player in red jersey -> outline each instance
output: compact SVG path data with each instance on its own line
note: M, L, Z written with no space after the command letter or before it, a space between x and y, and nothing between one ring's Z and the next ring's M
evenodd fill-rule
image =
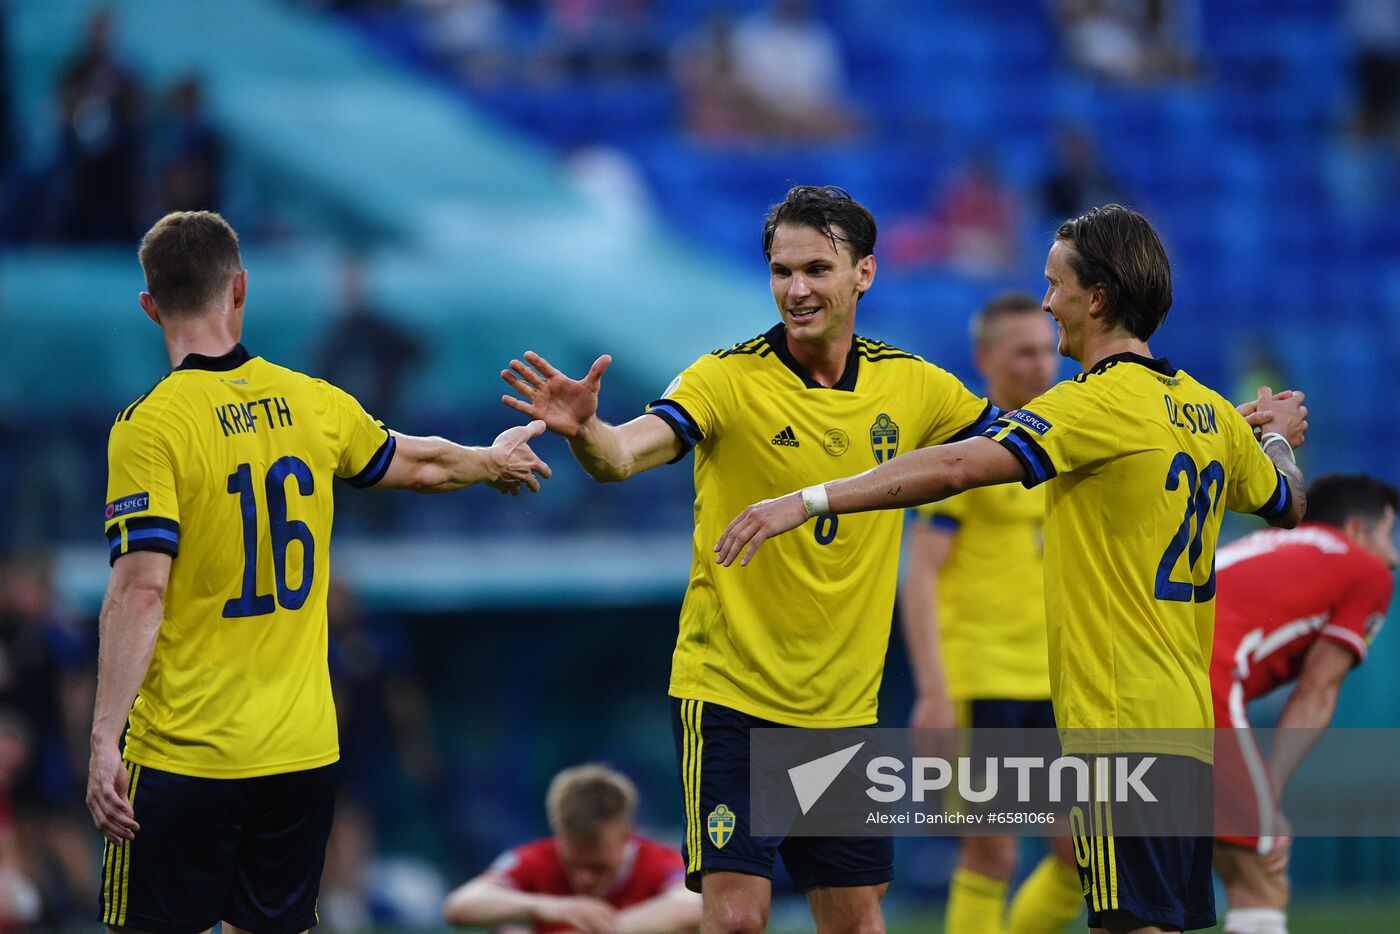
M1306 521L1294 530L1268 529L1251 534L1218 552L1216 621L1211 672L1216 727L1236 727L1235 735L1219 734L1216 757L1217 815L1222 835L1257 826L1258 836L1218 836L1214 852L1215 867L1225 886L1229 904L1224 927L1231 934L1282 934L1286 931L1288 826L1276 804L1282 788L1311 744L1331 720L1341 684L1351 669L1363 661L1385 618L1393 589L1392 571L1400 561L1393 538L1399 497L1393 486L1364 475L1332 475L1319 478L1308 488ZM1275 727L1284 730L1265 758L1249 732L1245 706L1253 699L1297 681Z
M515 931L574 932L581 934L666 934L697 929L701 920L701 898L685 888L685 866L678 851L638 836L631 829L638 796L632 781L605 766L590 764L564 770L553 779L545 801L553 836L519 846L502 854L488 870L450 894L444 906L445 919L454 926L505 926Z

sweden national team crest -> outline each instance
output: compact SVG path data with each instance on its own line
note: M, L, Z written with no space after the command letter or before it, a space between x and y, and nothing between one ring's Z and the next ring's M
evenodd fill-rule
M708 815L707 822L708 837L716 848L723 848L732 836L736 825L736 815L724 804L720 804Z
M880 463L897 456L899 441L899 428L887 414L881 413L871 427L870 432L871 443L876 461Z

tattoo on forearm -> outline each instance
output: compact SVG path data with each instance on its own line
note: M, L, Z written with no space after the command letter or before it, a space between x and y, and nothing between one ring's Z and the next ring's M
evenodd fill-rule
M888 490L887 493L888 496L893 497L897 496L901 493L902 489L902 483Z

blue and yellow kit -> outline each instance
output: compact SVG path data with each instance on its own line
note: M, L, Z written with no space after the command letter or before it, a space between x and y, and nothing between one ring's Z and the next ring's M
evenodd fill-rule
M315 768L338 760L338 738L327 665L327 611L334 476L365 487L381 480L394 454L395 438L340 389L251 355L240 345L221 358L193 354L152 389L121 412L111 430L105 523L111 561L136 550L157 550L174 556L157 645L130 715L125 756L134 764L202 778L244 778Z
M874 723L896 587L902 519L899 513L882 512L820 517L794 534L773 539L749 568L719 568L711 550L729 521L751 503L866 470L905 451L979 434L992 424L994 409L945 371L891 345L855 337L840 384L829 388L817 384L790 353L784 324L760 336L701 358L685 370L648 410L666 421L695 456L695 525L691 577L682 610L669 690L674 697L716 703L781 725L839 727Z
M1250 427L1229 401L1165 361L1127 353L1108 357L1084 374L1059 384L1021 409L1003 415L988 433L1023 463L1027 488L1046 482L1045 573L1051 692L1058 726L1062 729L1152 730L1163 728L1203 731L1198 734L1138 734L1130 751L1186 755L1210 763L1213 718L1209 675L1215 603L1215 555L1224 509L1275 517L1292 508L1289 484L1256 442ZM1071 736L1065 747L1070 752L1115 752Z

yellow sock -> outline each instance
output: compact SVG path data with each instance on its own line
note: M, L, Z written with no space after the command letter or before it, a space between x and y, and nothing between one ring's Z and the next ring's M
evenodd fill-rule
M1003 931L1002 920L1008 887L1006 883L960 867L954 870L950 883L945 922L945 934L999 934Z
M1052 855L1046 855L1017 892L1011 902L1008 934L1059 934L1086 909L1077 872Z

